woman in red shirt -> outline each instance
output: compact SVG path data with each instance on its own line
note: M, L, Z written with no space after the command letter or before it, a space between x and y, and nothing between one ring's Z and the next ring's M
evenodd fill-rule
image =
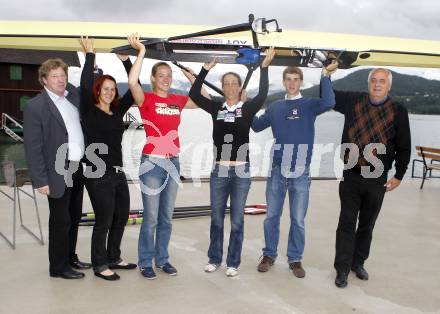
M139 173L143 204L143 221L140 231L138 247L139 260L138 264L142 274L148 279L155 279L156 275L153 268L153 257L155 261L155 266L170 275L176 275L178 270L169 263L168 247L172 226L171 222L178 188L180 182L179 147L178 127L180 123L180 115L183 108L192 109L198 107L186 96L169 93L172 81L172 69L166 62L158 62L153 66L150 79L153 88L153 92L144 92L139 82L139 77L146 50L144 45L139 41L139 37L133 35L128 38L129 42L138 52L138 56L130 71L128 81L129 87L135 101L139 108L147 138L147 141L143 149ZM196 79L189 73L184 71L185 76L192 82Z

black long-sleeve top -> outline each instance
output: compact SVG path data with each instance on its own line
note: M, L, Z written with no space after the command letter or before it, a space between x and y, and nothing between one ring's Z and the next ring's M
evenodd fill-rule
M384 177L388 172L392 166L394 160L396 172L394 176L397 179L402 180L410 160L411 150L411 139L408 113L405 107L395 102L396 108L395 117L393 121L394 132L394 137L390 139L386 145L386 154L378 154L377 156L382 162L384 166ZM354 106L368 97L368 93L354 92L349 92L335 91L336 104L334 110L344 114L345 119L341 143L349 143L348 129L354 118ZM346 171L351 171L360 172L360 167L356 166L353 168ZM373 104L369 103L365 105L373 106Z
M81 102L80 109L83 129L86 141L86 147L91 144L102 143L108 147L108 153L99 152L98 148L93 150L96 155L104 161L107 169L114 166L122 167L123 163L122 158L122 145L121 145L123 133L125 129L123 121L123 115L127 112L134 102L131 92L128 90L119 101L118 106L110 108L113 114L107 114L96 106L93 100L94 68L94 62L95 54L91 53L87 53L85 62L81 77L80 87L81 95ZM123 62L125 68L128 74L132 63L128 60ZM91 160L85 159L86 164L97 166Z
M189 93L189 97L193 100L196 105L211 115L213 123L213 131L212 135L214 143L214 156L216 156L216 161L244 161L249 162L249 132L254 117L261 108L267 96L268 90L268 69L260 67L260 75L259 92L254 98L246 102L233 111L228 111L227 107L224 103L211 100L204 97L201 93L202 84L208 72L203 66Z

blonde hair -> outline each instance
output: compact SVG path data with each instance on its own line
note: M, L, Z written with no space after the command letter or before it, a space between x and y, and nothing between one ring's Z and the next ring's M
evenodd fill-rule
M43 78L46 78L48 74L50 71L55 69L62 68L67 76L68 74L68 66L62 59L58 58L54 59L49 59L42 63L38 71L38 79L41 85L44 86L44 83Z
M170 65L168 63L161 61L162 62L158 62L154 64L151 70L151 75L154 77L156 74L158 70L158 68L162 66L167 67L171 70L172 70Z

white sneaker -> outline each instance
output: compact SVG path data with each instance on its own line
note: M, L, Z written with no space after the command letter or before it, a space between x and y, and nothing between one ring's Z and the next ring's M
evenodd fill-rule
M213 264L209 263L205 265L204 270L205 272L210 273L214 272L221 266L218 264Z
M226 274L229 277L234 277L238 275L238 269L233 267L227 267Z

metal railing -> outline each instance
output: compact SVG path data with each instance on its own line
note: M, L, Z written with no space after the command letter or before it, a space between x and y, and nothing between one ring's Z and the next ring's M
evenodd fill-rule
M126 126L127 127L131 125L134 125L137 129L143 127L143 126L142 122L138 121L138 120L134 115L129 112L127 112L124 117L124 123Z
M16 126L14 127L22 132L23 130L23 126L16 120L12 117L5 113L2 113L2 122L1 127L5 132L8 135L16 141L19 142L24 142L24 139L8 126L8 124L12 124Z
M17 208L18 206L18 210L20 222L20 226L42 245L44 245L44 242L40 217L39 211L36 198L35 191L33 188L31 194L22 189L28 176L28 170L24 168L19 169L15 168L14 162L8 160L0 162L0 170L6 182L6 188L13 188L13 196L12 196L4 190L0 188L0 195L3 195L13 202L12 211L12 238L8 238L4 233L0 232L0 237L3 238L14 250L16 247L16 240ZM22 210L20 195L22 195L22 193L30 198L34 201L36 220L37 218L38 229L39 233L37 234L28 227L24 222L24 210Z

